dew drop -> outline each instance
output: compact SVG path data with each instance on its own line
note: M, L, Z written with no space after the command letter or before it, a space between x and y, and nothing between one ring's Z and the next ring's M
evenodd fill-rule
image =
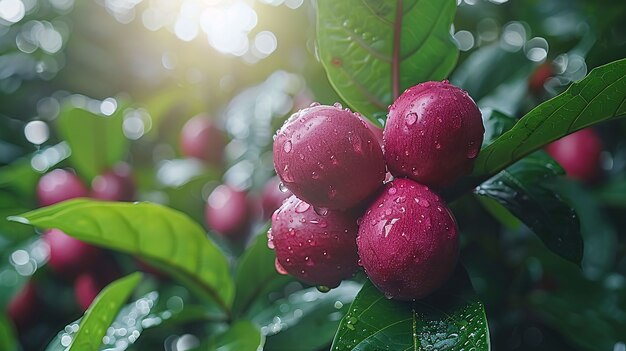
M327 293L331 290L330 288L326 286L321 285L316 287L319 292L323 293Z
M418 117L416 113L409 113L406 117L406 124L410 126L411 125L415 124L416 120L417 122L417 117Z
M312 102L309 106L309 107L313 107L320 106L320 103L318 102Z
M337 192L336 188L335 190L331 185L329 188L328 195L330 199L334 198L336 196Z
M393 195L396 194L397 190L395 187L392 187L388 189L388 193L389 195Z
M300 201L296 207L295 210L298 213L303 213L309 209L311 205L303 201Z
M441 145L437 140L435 143L435 148L439 150L439 148L440 150L442 146Z
M280 263L276 257L275 260L275 268L278 273L282 275L287 275L288 273L285 269Z
M326 216L328 213L328 208L318 207L314 207L314 209L315 213L321 216Z
M284 143L283 148L283 150L287 153L289 153L292 149L292 142L289 140L288 140Z
M311 174L312 179L319 179L319 174L317 172L313 171Z
M283 182L280 182L278 186L279 191L283 193L285 193L289 191L287 187L285 186Z
M336 102L332 105L336 108L341 109L343 107L341 103L337 102Z

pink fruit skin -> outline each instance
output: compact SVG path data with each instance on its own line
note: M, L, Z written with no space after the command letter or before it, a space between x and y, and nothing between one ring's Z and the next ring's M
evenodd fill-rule
M407 177L425 185L438 189L453 184L459 177L471 172L474 161L478 154L483 140L484 128L480 111L469 95L461 89L444 81L442 82L426 82L407 89L393 104L390 108L384 131L384 142L385 161L390 172L397 177Z
M96 177L92 181L91 197L101 200L110 201L132 201L135 195L135 187L131 167L126 163L119 163L110 170Z
M34 319L38 309L37 290L35 284L30 280L10 301L7 307L7 316L14 324L18 330L22 330L28 326Z
M281 269L307 283L326 286L332 288L338 286L342 280L350 277L357 268L356 237L358 229L355 216L350 212L346 212L334 210L315 210L313 206L292 196L272 215L272 227L268 235L268 246L275 249L277 262L277 269Z
M100 257L101 252L99 248L95 247L69 236L58 229L50 229L44 233L43 238L50 248L50 255L48 265L55 272L69 279L73 278L80 273L92 267Z
M593 129L587 128L571 134L560 139L550 144L546 147L546 151L564 168L569 177L588 183L592 183L600 178L601 174L600 161L601 154L603 147L601 139Z
M300 111L292 115L277 133L273 146L274 165L278 175L285 186L299 198L315 206L333 209L348 209L358 204L372 194L380 187L385 176L385 168L381 148L374 136L361 119L351 112L338 107L317 105Z
M423 298L442 286L452 273L458 260L459 246L458 229L454 218L443 200L427 187L408 179L397 179L387 184L361 220L357 242L360 261L369 278L387 297L403 300L411 300Z
M359 117L363 120L367 127L372 133L375 137L381 147L382 147L383 143L383 129L380 128L368 119L363 117Z
M38 182L36 190L40 206L47 206L73 198L89 196L87 189L79 178L73 172L62 169L56 169L42 176Z
M101 290L120 276L119 268L111 261L104 261L102 265L91 271L79 275L74 282L74 294L77 303L83 311L86 311Z
M284 201L293 194L288 190L284 192L279 189L281 181L279 177L272 177L266 184L263 189L262 196L262 201L263 215L264 219L269 219L274 211L280 207Z
M223 184L215 188L209 196L205 210L205 215L208 227L226 237L233 237L231 238L246 236L250 217L250 207L245 192L237 190L227 185Z
M224 134L208 116L200 115L190 119L182 128L180 139L180 145L181 151L185 156L199 159L213 165L218 165L222 163L224 149L226 142Z

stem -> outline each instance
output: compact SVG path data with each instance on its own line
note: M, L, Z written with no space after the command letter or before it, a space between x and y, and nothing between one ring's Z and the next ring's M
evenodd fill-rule
M398 98L400 94L400 58L401 40L402 22L403 4L403 0L398 0L397 3L395 20L394 29L393 50L392 65L392 82L393 98L394 100Z

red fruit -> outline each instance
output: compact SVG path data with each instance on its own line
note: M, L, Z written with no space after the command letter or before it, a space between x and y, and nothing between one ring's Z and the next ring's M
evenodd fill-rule
M74 284L74 292L76 301L83 311L86 311L101 290L116 279L120 277L120 273L118 267L110 261L105 261L103 265L92 271L82 274L75 279Z
M100 256L101 252L99 248L95 247L69 236L58 229L50 229L44 233L43 238L50 248L50 254L48 264L52 270L61 275L68 278L72 278L94 265Z
M357 239L358 251L361 263L371 281L388 297L403 300L411 300L423 298L444 284L455 268L458 259L459 245L458 231L455 219L443 200L427 187L408 179L397 179L385 185L384 190L372 204L361 220Z
M384 132L384 143L385 161L390 172L397 177L407 177L423 184L436 188L441 188L452 184L460 177L470 172L481 147L484 131L481 113L469 94L444 80L443 82L426 82L407 89L393 104L390 108Z
M205 210L205 215L208 227L213 230L227 237L239 237L244 236L247 232L250 216L250 209L245 192L237 190L227 185L223 184L215 188L209 196Z
M30 322L34 319L38 309L37 290L35 284L30 280L10 301L7 307L7 315L19 331L26 328Z
M266 184L263 190L262 195L262 201L263 215L265 219L270 218L273 212L281 206L284 201L293 194L283 186L281 186L281 180L277 177L272 177Z
M131 167L126 163L119 163L112 169L96 177L92 181L92 186L91 197L102 200L109 201L132 201L135 194L135 187Z
M569 177L585 182L590 183L597 181L601 174L600 158L603 147L601 139L593 129L587 128L566 136L550 144L546 147L546 151L564 168Z
M380 146L364 122L349 110L330 106L315 106L300 111L292 115L277 133L273 146L274 164L278 175L285 186L299 198L315 206L333 209L344 209L353 207L375 192L381 185L385 175L385 167Z
M41 206L47 206L66 200L79 197L84 197L88 196L87 188L83 185L82 181L72 172L62 169L56 169L42 176L38 182L36 190L39 202Z
M357 268L356 236L358 229L356 216L348 212L333 210L315 210L313 206L292 195L272 216L272 227L268 235L268 246L275 249L277 270L288 273L307 283L326 286L332 288L338 286L343 279L350 277Z
M199 159L214 165L222 163L224 149L226 142L224 134L215 124L211 119L204 115L200 115L190 119L182 128L180 140L180 145L183 155Z
M528 82L528 85L531 92L536 95L540 95L544 90L544 85L546 81L554 75L551 64L545 63L536 68L536 69L532 74Z

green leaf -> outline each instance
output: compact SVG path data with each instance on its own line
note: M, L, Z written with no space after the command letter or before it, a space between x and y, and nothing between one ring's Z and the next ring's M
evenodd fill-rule
M93 113L85 109L68 105L64 108L57 121L58 132L69 145L71 149L70 162L85 179L91 179L124 158L127 152L129 141L123 134L123 123L122 108L118 108L116 112L110 116L106 116Z
M342 317L348 312L348 308L362 285L349 281L345 281L338 287L326 293L321 293L315 288L311 288L297 291L282 299L277 300L270 306L254 316L252 320L260 326L263 334L267 336L266 347L271 350L282 350L289 351L294 349L294 345L298 345L297 350L302 351L314 351L330 344Z
M293 279L288 276L279 274L276 270L275 265L275 252L267 247L267 237L265 234L270 226L265 226L261 233L255 238L253 243L246 251L241 258L236 272L235 279L236 293L233 308L235 314L242 313L246 313L248 309L258 297L263 296L283 286Z
M405 1L385 0L321 0L317 2L318 12L317 34L320 59L326 70L330 82L342 99L353 109L372 119L378 113L384 111L403 90L424 81L444 79L451 72L458 58L458 51L449 32L456 10L456 2L452 0L409 0Z
M213 337L209 342L208 348L205 350L226 351L255 351L263 349L264 339L259 330L258 327L249 321L241 320L234 324L226 331Z
M9 242L8 245L3 245L2 237L0 237L0 278L0 308L0 312L10 302L13 297L21 291L31 277L37 270L43 266L48 258L48 245L39 238L30 238L26 240L18 242ZM30 259L26 263L19 265L14 262L11 257L16 251L21 251L22 255L26 256Z
M471 286L465 272L460 270L451 279L448 285L427 298L413 302L407 302L388 299L370 282L366 283L350 307L350 312L342 320L332 347L332 351L347 350L442 350L471 350L481 351L490 349L489 332L484 307L469 290Z
M4 313L0 313L0 350L13 351L17 351L17 343L11 323L8 319Z
M475 192L479 195L493 198L523 222L541 238L548 248L560 256L577 264L581 263L583 252L583 242L576 212L544 183L547 180L564 174L562 168L544 152L538 152L521 160L501 172L478 187Z
M491 144L495 140L514 126L516 122L514 118L507 115L497 110L489 108L481 109L485 131L483 142L484 146Z
M626 112L626 58L594 69L588 76L579 82L573 84L562 94L537 106L522 118L514 127L480 152L474 167L473 176L484 179L493 175L527 155L553 141L576 131L597 123L625 116Z
M206 298L217 302L226 313L233 300L234 288L230 274L228 261L222 253L208 238L204 230L184 214L160 205L149 203L123 203L95 201L86 199L75 199L32 211L10 219L45 228L57 228L76 238L92 244L140 256L148 260L167 272L172 273L183 283L191 287L200 287Z
M626 178L622 176L611 180L600 187L596 192L596 196L600 202L606 205L619 208L626 208Z
M81 351L98 350L107 331L122 305L127 300L134 289L141 279L141 273L133 273L110 284L99 293L85 313L80 323L78 331L70 344L69 351Z

